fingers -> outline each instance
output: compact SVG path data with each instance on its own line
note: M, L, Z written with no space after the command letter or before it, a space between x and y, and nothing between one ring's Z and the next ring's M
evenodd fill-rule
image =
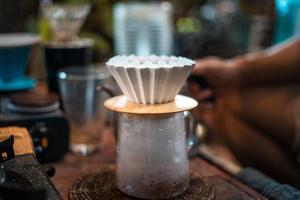
M199 103L199 104L192 112L195 117L199 120L205 123L207 123L206 117L209 116L214 113L215 107L215 105L211 103Z
M212 68L212 67L214 68L219 66L223 66L224 64L224 60L220 58L214 57L208 57L208 58L197 60L196 65L193 71L193 74L198 75L205 75L206 70Z
M203 91L199 92L198 93L195 97L198 102L202 102L213 97L213 93L212 90L208 89L204 89L206 90L201 90Z
M215 102L211 101L206 101L212 98L213 96L213 92L211 90L207 89L205 90L204 90L198 93L195 97L195 98L198 102L199 103L198 106L198 112L203 113L201 112L205 112L211 110L215 107Z
M199 84L191 82L188 86L189 90L190 93L193 98L194 98L199 102L205 101L206 100L214 96L213 91L211 89L201 88L201 86Z
M203 89L199 84L191 82L189 85L189 91L192 97L198 101L198 107L193 110L194 116L196 116L198 120L205 121L204 119L206 115L207 114L212 112L210 111L213 111L216 105L215 102L205 101L208 99L209 99L214 96L213 91L209 89Z
M189 92L194 98L201 90L201 86L198 84L194 82L190 82L188 85Z
M200 102L197 108L199 112L203 112L208 111L214 109L214 103L210 102Z

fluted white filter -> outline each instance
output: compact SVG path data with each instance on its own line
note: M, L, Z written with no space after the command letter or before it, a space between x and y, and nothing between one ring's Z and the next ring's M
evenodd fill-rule
M153 55L149 56L137 56L132 55L128 56L117 56L110 58L106 65L120 87L122 91L129 101L141 104L159 104L173 101L178 93L195 64L195 62L189 59L183 57L167 56L157 56Z

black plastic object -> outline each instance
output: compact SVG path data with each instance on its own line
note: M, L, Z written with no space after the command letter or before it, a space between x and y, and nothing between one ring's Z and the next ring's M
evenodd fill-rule
M60 196L48 177L49 175L53 176L55 174L55 170L53 166L49 165L41 166L35 159L32 155L28 154L15 157L13 146L14 144L14 136L10 136L9 138L1 142L0 146L2 161L0 165L0 200L14 200L18 199L27 200L45 200L49 199L60 200Z
M12 95L10 99L6 98L1 99L2 108L0 114L0 127L15 126L25 127L31 135L36 155L39 161L43 163L47 162L60 160L69 149L69 124L63 113L59 108L58 99L56 95L51 94L43 96L31 92Z
M67 47L48 45L45 46L45 62L47 70L48 86L50 91L52 92L59 93L58 89L57 76L57 71L62 68L66 67L75 66L86 66L90 65L92 56L92 51L91 46L92 45L88 44L86 45L82 45L71 47L65 46Z
M0 178L2 180L0 184L0 200L15 200L19 199L26 200L62 200L62 198L54 186L45 172L45 169L37 161L32 155L27 154L25 155L17 156L13 159L7 161L1 164L0 165L0 174L2 174Z
M11 136L5 140L1 142L0 143L0 163L2 163L15 157L14 149L13 148L14 140L14 136Z
M44 166L43 164L43 169L46 174L50 177L53 177L55 175L56 171L54 167L52 166L54 165L49 164L45 164Z
M60 113L50 113L52 114L34 115L29 116L25 115L6 115L0 116L0 127L15 126L26 127L31 135L33 141L34 147L35 152L38 159L42 163L46 163L52 161L56 161L62 159L64 155L69 149L69 124L66 118Z
M2 186L0 186L0 200L16 200L20 199L25 200L46 200L45 193L45 191L43 190L26 190L21 188Z

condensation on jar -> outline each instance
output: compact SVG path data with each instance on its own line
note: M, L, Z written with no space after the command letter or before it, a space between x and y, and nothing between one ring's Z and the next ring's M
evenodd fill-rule
M122 192L135 197L149 199L158 199L167 198L181 194L189 187L189 173L186 143L186 136L183 112L174 114L142 115L120 113L118 145L117 150L117 186Z

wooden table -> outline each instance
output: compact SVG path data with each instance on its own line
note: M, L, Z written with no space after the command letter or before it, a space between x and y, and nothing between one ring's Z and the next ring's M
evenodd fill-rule
M113 166L115 162L115 141L112 135L111 131L108 130L103 133L103 142L102 151L94 155L88 157L84 157L76 155L70 153L65 156L64 160L54 163L56 170L56 175L52 179L55 185L58 189L64 199L68 199L68 190L72 185L73 182L79 177L85 174L99 170L102 167ZM193 172L199 172L206 176L210 180L214 183L216 190L216 200L250 200L259 199L263 200L266 199L259 194L248 187L239 182L221 170L204 159L200 157L196 157L190 161L190 170Z
M68 200L68 191L71 187L74 181L81 176L98 170L103 167L110 166L114 166L115 160L115 141L111 130L106 130L103 134L103 141L102 150L97 154L87 157L78 156L70 153L66 155L62 161L53 164L56 169L56 175L51 179L57 188L64 199ZM238 181L201 157L196 157L190 161L190 170L193 172L198 172L204 175L215 184L216 192L216 200L252 200L250 199L262 200L267 199L262 196L248 187ZM48 93L44 84L38 84L36 91L37 93L41 94Z

